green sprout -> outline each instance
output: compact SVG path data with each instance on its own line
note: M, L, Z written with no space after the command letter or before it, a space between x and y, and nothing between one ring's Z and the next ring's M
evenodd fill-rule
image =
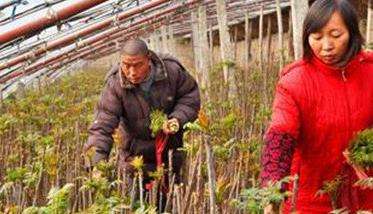
M348 149L349 153L349 157L352 163L363 168L368 169L373 167L373 129L367 129L363 131L357 134L357 135L352 141Z
M163 111L157 110L155 110L151 112L150 117L151 122L150 127L150 128L152 132L152 137L155 137L158 133L158 132L162 130L163 125L167 120L167 115L162 112Z

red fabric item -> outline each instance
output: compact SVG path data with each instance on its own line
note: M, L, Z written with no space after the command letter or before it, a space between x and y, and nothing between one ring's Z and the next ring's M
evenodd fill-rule
M373 53L361 52L355 56L343 70L328 66L315 57L309 61L304 60L298 61L286 67L282 72L277 87L273 107L272 119L267 133L272 132L289 134L297 141L292 160L291 175L299 174L298 190L294 196L297 213L327 213L332 210L329 197L325 195L317 196L316 192L320 190L324 182L334 179L341 171L344 161L343 152L348 146L351 139L360 131L373 125ZM358 208L365 210L373 210L373 190L360 190L357 194L358 201L352 203ZM290 213L290 198L285 204L285 213ZM293 184L289 184L290 190Z
M162 164L162 155L167 143L168 137L168 135L167 135L161 131L161 132L158 133L155 139L156 158L157 163L157 167L161 166Z
M151 181L151 182L145 184L145 189L149 191L153 188L154 182L155 181Z
M161 131L156 135L155 142L156 160L157 167L161 167L163 163L162 160L162 155L167 143L168 139L168 135ZM167 193L168 192L168 188L165 183L163 178L162 177L161 188L163 193ZM147 190L151 190L152 189L154 185L154 181L150 181L152 182L146 184L145 187Z

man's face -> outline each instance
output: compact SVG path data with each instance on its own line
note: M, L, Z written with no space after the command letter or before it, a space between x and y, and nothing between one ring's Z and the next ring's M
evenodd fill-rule
M121 69L124 75L127 79L129 81L133 84L138 84L142 82L148 76L150 69L149 63L150 63L149 57L146 55L129 55L123 54L121 60L122 60L121 65Z

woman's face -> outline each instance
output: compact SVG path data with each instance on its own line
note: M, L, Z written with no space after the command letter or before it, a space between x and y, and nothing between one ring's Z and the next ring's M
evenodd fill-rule
M314 54L326 64L331 65L336 65L342 58L346 52L348 47L349 39L350 37L348 29L342 18L341 14L338 12L334 12L331 17L327 24L321 29L317 32L311 33L308 39L310 46Z

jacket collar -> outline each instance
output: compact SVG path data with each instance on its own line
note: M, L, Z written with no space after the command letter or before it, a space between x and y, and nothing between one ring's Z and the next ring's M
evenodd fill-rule
M150 66L151 72L154 72L154 82L160 81L165 79L167 78L167 74L166 67L162 59L159 57L153 52L151 52L151 56L150 61L151 59ZM118 67L119 71L118 73L121 87L125 89L132 89L137 87L137 86L128 81L121 70L121 66L119 65Z
M325 64L323 61L314 55L310 61L316 68L324 73L331 75L336 75L340 76L343 75L347 76L351 74L365 59L366 61L366 56L363 51L361 51L349 61L346 66L342 67L337 67Z

